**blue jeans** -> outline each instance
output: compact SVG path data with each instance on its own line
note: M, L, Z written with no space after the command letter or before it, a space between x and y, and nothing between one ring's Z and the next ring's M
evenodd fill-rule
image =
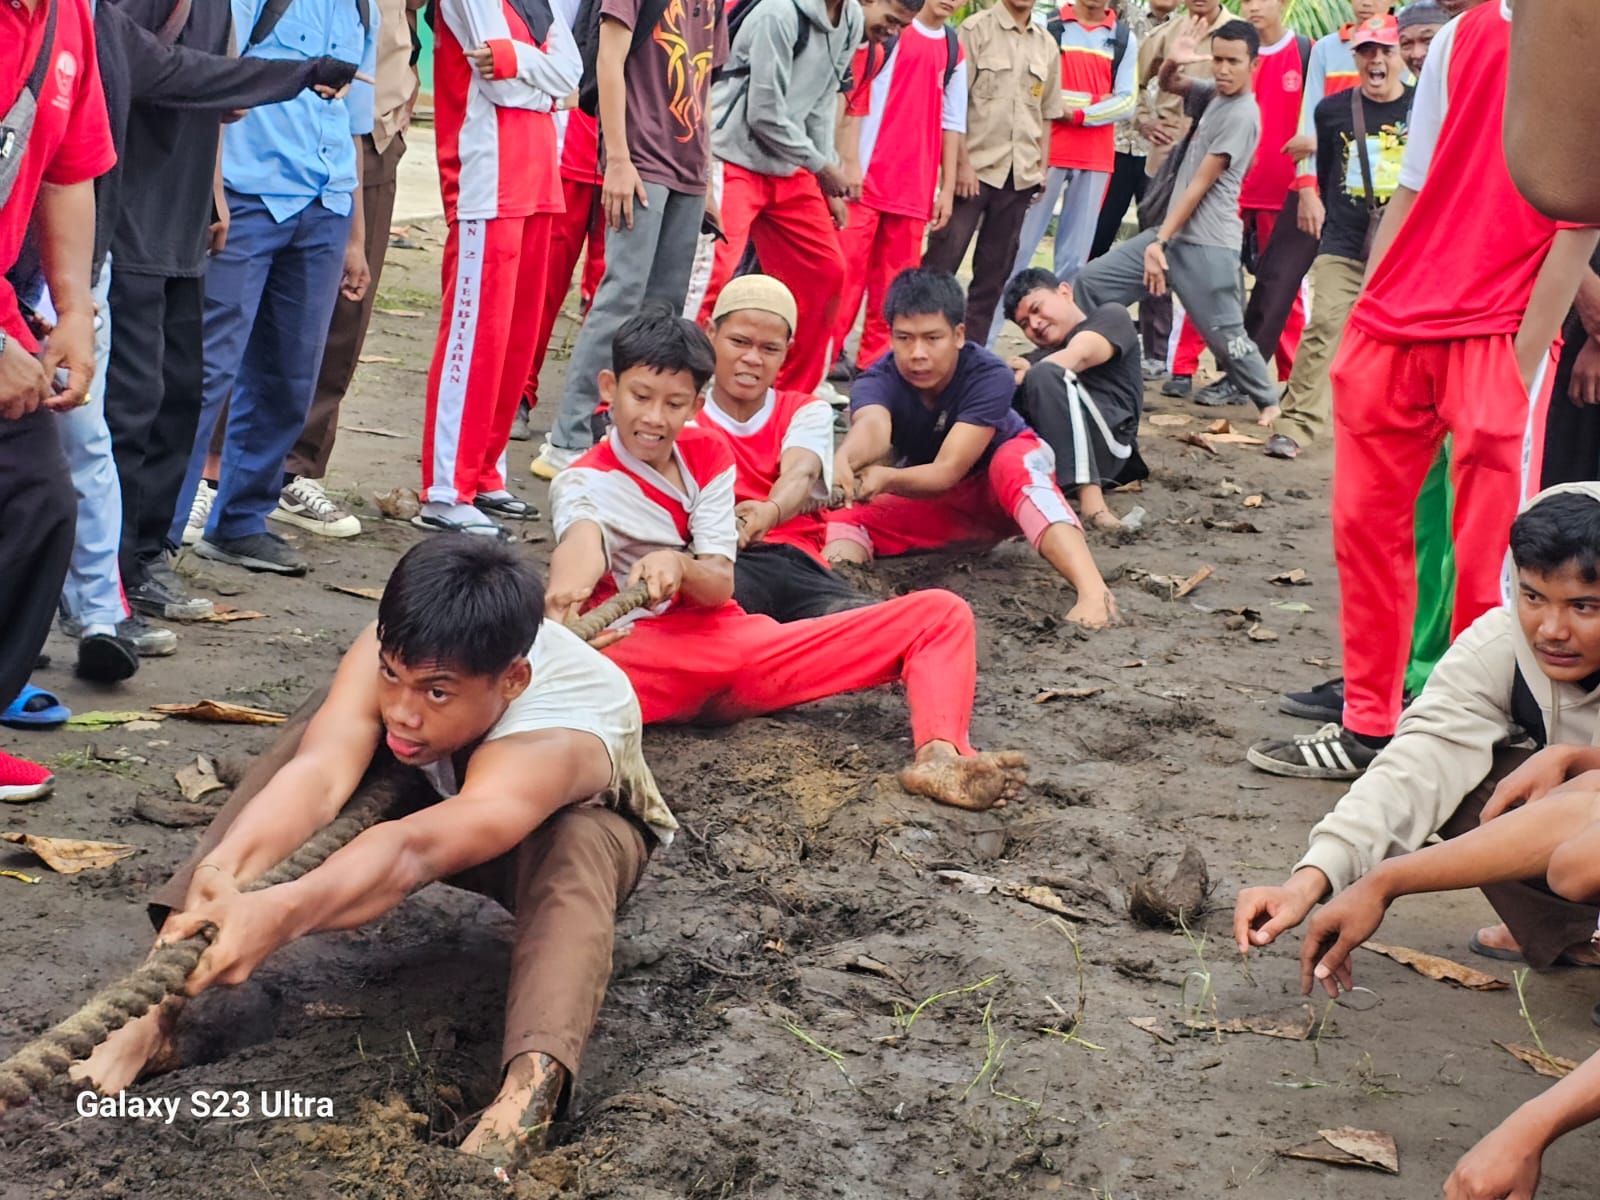
M265 532L267 515L276 507L284 481L284 460L302 430L313 399L327 333L338 296L352 216L335 214L315 201L280 224L258 198L228 191L231 226L225 249L210 261L205 282L203 402L196 439L169 535L171 543L180 543L218 418L225 400L228 412L217 496L205 536L210 540L230 540Z

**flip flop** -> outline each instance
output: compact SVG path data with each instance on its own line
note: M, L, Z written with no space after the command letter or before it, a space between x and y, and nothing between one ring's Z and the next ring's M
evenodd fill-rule
M85 636L80 639L75 671L79 677L97 683L116 683L131 677L139 668L139 656L132 642L117 635L98 633Z
M1483 957L1499 961L1522 963L1526 961L1520 950L1511 950L1488 945L1480 940L1478 933L1474 931L1469 940L1469 949L1474 953Z
M415 527L432 532L460 532L476 536L493 537L503 541L513 540L507 530L495 523L461 522L452 522L437 516L426 514L419 514L411 519L411 524Z
M53 728L64 724L72 715L70 709L62 705L54 694L31 684L26 684L20 693L0 714L0 724L18 728Z
M517 520L534 520L540 517L540 511L536 506L513 495L508 495L501 497L490 497L481 495L476 496L472 504L479 510L504 519Z

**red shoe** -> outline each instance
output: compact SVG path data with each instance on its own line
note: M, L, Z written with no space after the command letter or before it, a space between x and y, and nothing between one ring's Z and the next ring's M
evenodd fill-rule
M53 790L55 778L52 772L42 765L0 751L0 802L21 802L39 799L49 795Z

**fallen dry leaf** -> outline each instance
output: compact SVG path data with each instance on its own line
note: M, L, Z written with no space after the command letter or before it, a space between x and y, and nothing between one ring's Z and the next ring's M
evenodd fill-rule
M1572 1060L1542 1052L1535 1048L1519 1044L1509 1044L1497 1041L1495 1043L1542 1076L1559 1079L1565 1077L1577 1068L1577 1063Z
M1311 605L1301 602L1291 601L1289 602L1273 602L1272 607L1285 611L1298 614L1308 614L1314 611Z
M1161 1019L1156 1017L1128 1017L1128 1023L1164 1043L1172 1046L1176 1041L1162 1026Z
M22 845L58 874L71 875L85 870L105 868L137 852L137 847L131 845L64 838L57 838L10 832L0 835L6 841Z
M1124 669L1134 669L1146 667L1146 660L1142 659L1134 659L1121 662L1119 666Z
M1265 440L1249 435L1233 432L1216 434L1208 433L1206 437L1215 442L1226 444L1257 445L1263 445Z
M1188 595L1203 582L1212 576L1214 569L1207 563L1201 566L1197 571L1180 584L1174 593L1174 599L1182 598Z
M325 590L344 594L374 601L381 600L383 595L383 589L367 587L354 587L332 584L323 584Z
M1197 447L1212 455L1217 455L1218 451L1206 437L1199 433L1191 431L1174 436L1176 441Z
M1204 428L1203 432L1209 435L1225 435L1233 432L1233 428L1227 419L1217 419L1208 423Z
M1451 982L1472 990L1483 991L1505 990L1509 984L1487 973L1448 959L1401 946L1393 946L1369 941L1363 944L1363 948L1401 963L1434 980Z
M1106 689L1099 687L1081 687L1076 688L1050 689L1043 691L1033 697L1034 704L1042 704L1059 699L1085 699L1102 694Z
M103 728L129 724L135 722L145 722L160 721L160 714L140 711L103 711L97 710L76 714L65 723L67 728Z
M339 427L345 431L389 438L399 439L406 436L400 432L380 427L350 425Z
M1247 508L1258 508L1262 506L1265 498L1260 494L1253 494L1244 498L1243 506Z
M361 1009L355 1007L322 1001L313 1001L305 1004L303 1010L307 1017L317 1019L358 1019L364 1015Z
M1275 632L1258 624L1251 627L1247 632L1247 637L1251 640L1257 642L1274 642L1279 640L1279 635Z
M379 307L373 311L388 316L403 318L418 318L426 316L424 311L401 308L387 308Z
M1189 1018L1184 1023L1187 1028L1208 1033L1249 1034L1285 1040L1305 1041L1309 1039L1316 1023L1315 1013L1310 1005L1302 1005L1295 1016L1281 1014L1236 1018L1220 1022Z
M1267 582L1281 586L1309 586L1312 582L1304 568L1295 568L1290 570L1281 572L1268 577Z
M1048 887L1023 885L988 876L978 875L953 869L935 871L936 877L978 895L987 895L995 892L1075 920L1089 920L1088 915L1068 907L1060 896Z
M1189 424L1192 419L1188 416L1177 414L1155 414L1148 418L1151 425L1157 427L1179 427Z
M1219 484L1217 494L1222 497L1239 494L1243 493L1243 488L1236 483L1224 477Z
M1318 1131L1320 1136L1334 1148L1356 1157L1367 1164L1391 1174L1399 1174L1399 1166L1397 1145L1393 1137L1380 1131L1361 1130L1350 1127L1342 1127L1335 1129Z
M213 791L220 790L226 786L217 777L212 762L204 756L197 756L194 762L178 770L175 774L175 778L185 799L192 802Z
M204 619L209 622L218 623L227 623L264 618L266 614L256 611L242 610L226 605L216 605L213 613Z
M263 725L275 725L283 723L286 719L285 714L243 705L205 699L196 702L175 704L160 704L151 706L156 712L198 721L216 723Z
M389 519L408 522L421 512L420 500L416 492L408 488L397 487L387 492L375 495L374 502L381 515Z
M364 354L358 357L358 362L362 364L395 364L401 361L398 357L375 354L368 355Z
M10 878L26 884L37 884L41 882L41 877L37 876L32 876L17 870L6 869L0 871L0 877Z

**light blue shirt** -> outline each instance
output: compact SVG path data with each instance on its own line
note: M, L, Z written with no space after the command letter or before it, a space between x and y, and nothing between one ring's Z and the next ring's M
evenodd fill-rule
M283 222L316 200L338 215L349 215L357 182L355 137L372 132L375 98L371 86L355 80L344 100L326 101L307 88L288 101L251 109L243 119L224 128L223 175L226 186L237 193L259 196L276 221ZM359 63L362 74L374 77L379 4L368 0L370 28L362 28L360 0L293 0L271 33L260 43L243 52L246 57L298 60L327 56ZM243 48L267 0L231 0L236 37Z

